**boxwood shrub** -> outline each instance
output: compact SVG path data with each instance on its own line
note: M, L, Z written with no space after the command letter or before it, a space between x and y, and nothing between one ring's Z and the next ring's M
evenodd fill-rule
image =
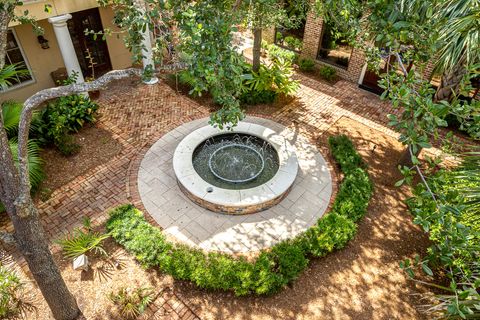
M111 236L128 251L136 256L137 260L146 267L156 267L177 279L190 280L203 289L233 291L238 296L251 294L262 295L275 293L297 278L307 266L309 259L325 256L331 252L343 248L356 234L356 221L364 215L373 191L373 187L364 163L351 142L345 135L330 137L329 144L333 155L344 175L331 212L306 231L295 238L277 244L268 250L263 250L256 259L252 261L220 253L208 253L180 244L167 241L160 229L147 222L140 211L130 204L121 206L111 211L106 227Z

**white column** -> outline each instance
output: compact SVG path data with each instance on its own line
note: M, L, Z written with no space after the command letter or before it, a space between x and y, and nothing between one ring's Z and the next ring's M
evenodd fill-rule
M147 24L144 32L141 33L143 38L142 43L143 48L142 53L142 62L144 71L149 65L154 70L155 68L152 49L149 26ZM144 15L146 10L146 6L144 0L135 0L136 6ZM143 83L152 85L158 83L158 79L155 75L149 80Z
M148 26L147 24L145 32L142 32L143 39L142 43L143 47L143 56L142 61L144 70L146 68L150 65L154 71L155 68L153 56L151 40L150 35L150 31ZM154 75L150 80L146 81L144 81L144 83L152 85L153 84L158 83L158 78Z
M69 14L65 14L58 16L48 18L48 20L53 26L56 37L61 53L63 60L69 76L75 71L78 74L76 83L83 83L84 79L69 32L67 25L67 21L73 17Z

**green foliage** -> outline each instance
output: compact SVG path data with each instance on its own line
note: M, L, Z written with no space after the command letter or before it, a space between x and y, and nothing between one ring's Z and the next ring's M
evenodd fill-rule
M303 46L303 42L302 40L292 36L288 36L283 39L283 41L284 45L289 48L293 50L299 51L301 50Z
M133 289L127 288L122 288L116 292L111 292L107 297L114 303L123 319L135 319L141 315L149 305L153 302L154 298L154 292L152 288L143 287Z
M356 226L354 222L347 217L339 214L334 211L318 221L317 225L308 229L301 240L301 244L305 247L304 250L315 257L322 257L335 250L343 248L356 234Z
M20 311L21 304L20 293L21 289L24 287L24 283L20 279L16 273L10 270L3 266L0 266L0 317L5 318L17 315Z
M415 277L415 269L419 268L430 277L435 273L446 276L450 283L448 287L444 287L435 283L431 285L442 289L448 293L434 296L431 302L432 309L428 313L434 311L437 317L463 317L467 315L472 318L478 317L480 310L477 306L480 300L478 275L480 271L480 224L478 219L480 198L480 175L479 170L480 158L477 152L466 156L462 166L450 171L443 169L428 177L430 191L435 194L435 200L424 184L417 185L414 189L414 196L407 201L414 218L414 223L420 225L428 234L432 244L428 250L428 254L422 261L418 256L413 262L409 260L402 261L400 265L410 277Z
M42 144L54 143L64 155L70 155L78 151L79 147L73 140L69 134L73 132L77 132L83 127L85 123L91 123L95 121L95 115L99 106L88 98L81 95L73 95L62 97L48 104L48 106L41 111L37 127L34 133Z
M11 100L12 101L6 101L1 104L1 110L3 118L3 122L5 130L9 139L16 137L18 133L18 127L20 120L21 113L23 106L19 103L15 101Z
M316 225L294 239L279 243L267 251L262 251L256 260L252 262L220 253L206 253L180 244L167 242L160 230L147 222L140 211L131 205L121 206L111 211L106 227L111 236L128 251L134 254L139 262L148 267L156 267L178 279L191 281L202 288L214 290L231 290L237 295L255 294L260 295L273 294L297 278L307 266L309 257L321 257L335 250L343 248L356 233L356 226L354 221L363 215L370 199L372 187L363 163L350 142L346 137L334 137L330 146L341 149L333 152L342 169L346 168L344 181L341 187L346 183L348 188L363 194L359 196L348 190L340 191L336 199L332 212L320 219ZM349 201L348 196L355 197L353 201L358 208L350 211L342 209L341 201Z
M301 60L300 58L298 65L299 65L299 69L304 72L310 72L314 71L315 66L315 62L311 59L307 58L302 58Z
M329 82L334 82L337 78L336 69L330 66L322 66L319 70L319 76L325 80Z
M272 91L278 94L290 95L296 92L299 87L299 82L292 78L294 71L290 63L280 58L280 59L272 63L268 66L261 64L258 73L254 72L244 75L244 86L250 91L255 91L259 92L266 91Z
M75 258L83 254L91 252L95 254L107 255L107 254L102 245L102 242L109 237L109 235L96 232L91 229L91 224L90 219L86 218L84 221L84 225L83 228L77 228L73 230L73 233L69 234L66 238L56 241L62 248L64 252L64 256L68 258Z
M22 105L14 101L6 101L1 104L1 110L5 128L9 142L10 151L11 151L15 165L18 169L18 139L17 135L19 122L22 109ZM40 148L35 140L30 140L27 142L28 162L29 175L32 192L36 191L38 187L45 177L43 166L43 161L40 156ZM6 210L0 202L0 213ZM35 128L36 117L34 117L32 127Z
M0 90L5 90L9 87L16 84L17 82L17 76L21 78L30 75L30 73L28 69L26 69L23 63L15 63L17 64L13 64L5 65L0 71Z
M249 90L243 93L242 93L240 97L239 96L240 101L244 104L250 105L265 104L269 104L274 102L277 96L276 92L272 90L264 90L260 91L254 90Z
M283 61L291 63L289 64L294 64L298 59L298 54L290 50L287 50L280 47L274 44L269 44L266 46L267 54L269 59L274 62L282 60Z
M237 98L240 94L242 79L243 58L236 53L232 45L233 16L226 14L231 9L227 3L220 1L206 1L194 2L180 1L174 5L175 17L179 27L181 44L179 49L182 53L189 66L186 71L191 85L191 93L199 96L206 92L210 92L216 103L222 106L221 110L211 115L211 123L222 128L225 125L234 125L244 117Z
M356 151L352 142L346 135L340 135L336 136L333 136L328 139L329 146L332 153L335 159L340 166L343 172L349 172L354 169L358 167L363 167L364 165L363 161L360 155Z
M41 158L39 153L40 149L37 143L33 140L29 140L27 144L28 160L28 165L30 182L32 190L35 191L45 177L43 166L44 162ZM12 153L15 164L18 168L19 163L18 160L18 143L13 139L9 141L10 149Z

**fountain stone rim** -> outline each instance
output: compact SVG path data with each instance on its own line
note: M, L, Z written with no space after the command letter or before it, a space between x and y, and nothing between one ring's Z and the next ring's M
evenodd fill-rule
M264 210L280 202L288 193L296 178L298 171L298 162L294 147L290 143L282 134L264 126L247 122L239 122L237 126L230 130L215 128L209 125L204 126L189 133L176 147L173 157L173 168L179 187L188 198L199 205L212 211L230 214L241 214L252 213ZM237 133L255 136L270 143L277 152L279 160L279 167L273 178L261 185L252 188L236 190L220 188L212 185L201 178L194 168L192 162L194 150L206 139L227 133Z

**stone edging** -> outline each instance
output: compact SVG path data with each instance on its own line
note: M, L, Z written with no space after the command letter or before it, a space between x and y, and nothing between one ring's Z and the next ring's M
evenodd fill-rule
M173 158L173 166L180 187L187 197L199 205L215 212L231 214L246 214L258 212L267 209L280 202L287 194L295 180L298 170L298 163L294 148L282 135L271 129L257 124L246 122L241 122L231 130L221 130L208 125L195 130L186 136L177 146ZM279 168L274 177L264 184L250 189L236 190L225 189L213 186L203 180L193 167L192 160L193 153L197 146L206 139L226 133L240 133L255 136L270 143L275 149L279 157ZM193 123L185 123L182 129L189 130Z

